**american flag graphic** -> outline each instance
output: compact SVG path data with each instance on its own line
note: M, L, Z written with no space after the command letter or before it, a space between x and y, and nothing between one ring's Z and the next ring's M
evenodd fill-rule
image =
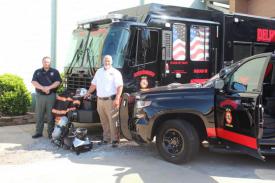
M186 56L186 38L185 40L186 30L185 25L181 24L174 24L173 27L173 59L176 60L185 60Z
M192 61L208 61L209 57L209 27L201 26L192 26L190 30L190 57Z

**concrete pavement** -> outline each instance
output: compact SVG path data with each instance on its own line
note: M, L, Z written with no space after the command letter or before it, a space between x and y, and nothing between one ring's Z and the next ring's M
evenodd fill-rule
M199 153L198 157L190 163L183 165L175 165L164 161L159 155L154 144L140 146L133 142L123 140L119 148L113 148L109 145L105 146L95 146L93 150L89 152L83 153L78 156L73 152L59 148L54 145L45 137L33 140L31 136L34 130L34 125L23 125L19 126L0 127L0 170L1 182L29 182L33 183L42 182L83 182L123 182L138 183L143 182L147 183L154 182L190 182L195 183L232 182L236 183L249 182L262 183L275 182L275 158L271 158L265 163L251 157L245 155L225 154L220 154L209 152L206 149ZM88 128L92 135L92 140L98 140L99 131L98 128Z

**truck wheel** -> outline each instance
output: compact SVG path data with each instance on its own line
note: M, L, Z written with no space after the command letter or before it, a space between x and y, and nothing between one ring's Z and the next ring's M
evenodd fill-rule
M193 126L192 126L187 122L183 120L168 120L158 129L156 137L156 142L157 148L161 156L166 160L173 163L179 164L188 162L190 160L198 153L199 149L199 138L197 133Z

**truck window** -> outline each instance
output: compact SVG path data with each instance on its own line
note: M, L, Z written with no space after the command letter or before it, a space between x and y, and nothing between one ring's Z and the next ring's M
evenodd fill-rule
M253 54L258 54L266 52L268 52L267 46L268 47L267 45L255 45L254 48Z
M129 58L131 61L135 61L136 60L137 44L138 36L139 32L137 30L133 30L132 32L133 36L134 34L133 39L131 43L131 47L130 48L132 49L129 49Z
M235 42L234 47L234 62L238 61L244 58L248 57L252 55L251 50L251 43L240 43L236 44Z
M153 62L157 60L158 51L159 39L159 35L158 31L150 31L150 41L148 50L146 56L146 63L148 63Z
M107 36L106 37L103 48L102 49L102 55L111 55L113 60L113 67L118 68L122 68L124 63L123 61L127 46L129 37L129 32L127 29L116 26L112 26L109 31ZM102 44L98 44L99 50L102 46ZM98 51L99 53L101 52L99 51Z
M195 25L191 25L190 32L190 59L193 61L208 61L209 59L209 46L210 28L207 26Z
M140 65L145 63L146 57L145 57L146 55L145 50L146 49L142 48L142 34L141 30L138 30L137 32L134 40L135 40L134 44L136 44L134 48L136 50L133 55L136 61L136 65ZM133 51L133 48L132 49Z
M157 60L158 51L159 39L159 35L158 31L150 30L150 38L149 40L147 49L142 48L142 43L141 30L137 31L134 41L135 42L138 36L138 43L137 45L133 45L132 50L133 50L135 50L135 47L138 46L137 55L136 54L137 59L137 63L135 64L139 65L154 62ZM131 58L135 57L135 53L132 51L131 56Z
M230 80L229 86L231 90L237 91L240 92L251 92L260 91L261 87L260 82L261 76L266 63L265 64L266 57L259 57L261 58L256 58L247 62L241 66L238 70L234 72Z
M186 25L184 24L175 23L177 24L173 24L173 59L176 60L185 60L186 58Z

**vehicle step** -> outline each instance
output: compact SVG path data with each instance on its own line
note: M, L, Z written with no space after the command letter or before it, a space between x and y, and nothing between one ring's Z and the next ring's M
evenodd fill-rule
M275 137L271 138L269 138L261 139L259 141L259 145L266 145L264 146L268 145L271 146L275 146Z
M231 153L242 154L242 152L240 150L232 148L224 147L226 146L217 147L213 146L209 146L209 151L220 153Z
M273 122L268 123L264 122L264 128L271 128L275 129L275 123Z
M266 155L275 155L275 149L260 149L261 154Z
M272 129L264 128L263 133L263 137L264 139L271 138L275 138L275 129Z

